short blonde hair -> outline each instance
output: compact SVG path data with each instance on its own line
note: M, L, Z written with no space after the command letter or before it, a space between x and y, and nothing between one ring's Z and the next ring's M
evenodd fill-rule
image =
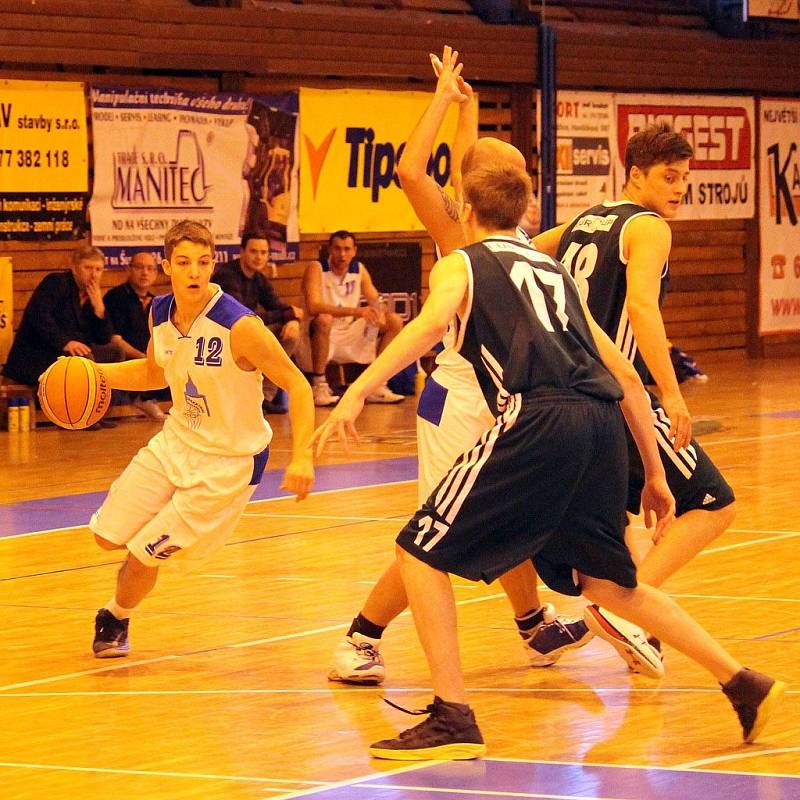
M465 201L471 205L479 223L484 227L496 230L507 230L515 228L526 211L532 188L531 180L525 172L513 166L504 165L473 168L464 178L463 189Z
M200 223L189 220L182 220L169 229L165 235L164 254L166 260L170 260L174 248L182 241L188 241L193 243L207 246L213 257L215 248L213 235L209 229Z
M96 247L88 245L83 245L72 251L71 258L73 266L77 266L82 260L98 260L105 263L105 257L103 251Z

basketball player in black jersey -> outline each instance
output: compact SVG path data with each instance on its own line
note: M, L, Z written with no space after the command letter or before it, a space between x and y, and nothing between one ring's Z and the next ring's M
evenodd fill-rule
M568 223L534 237L536 248L562 261L574 277L594 319L634 365L643 381L658 386L659 399L651 395L656 435L669 486L676 499L676 521L638 563L639 580L658 587L727 528L733 521L735 510L734 492L691 433L691 418L675 376L660 308L667 288L671 231L666 220L676 217L685 194L692 148L684 137L662 124L637 132L628 142L625 159L626 181L621 201L598 204ZM643 643L642 634L597 608L588 608L584 617L592 630L612 642L633 670L656 676L663 674L659 654ZM628 511L638 513L642 474L641 465L629 436L630 467ZM628 541L634 553L640 551L629 530Z
M373 388L439 340L456 314L465 328L459 351L474 365L485 398L498 410L496 420L472 449L461 456L397 538L397 556L416 627L431 671L435 696L425 721L394 739L377 742L369 749L372 756L399 760L466 759L482 756L486 748L466 696L458 649L455 605L449 574L488 582L531 557L543 578L555 591L589 598L653 632L712 672L739 715L746 741L754 740L786 685L743 668L688 615L661 591L637 582L636 569L624 541L627 488L627 453L620 404L641 455L645 477L641 498L647 525L656 517L656 536L662 536L675 511L653 433L649 402L634 368L584 311L576 285L561 265L515 238L515 227L526 207L531 188L529 176L512 166L478 168L465 177L462 219L468 241L477 242L438 261L430 275L430 294L420 313L352 385L312 439L319 452L333 433L346 442L355 432L354 422Z

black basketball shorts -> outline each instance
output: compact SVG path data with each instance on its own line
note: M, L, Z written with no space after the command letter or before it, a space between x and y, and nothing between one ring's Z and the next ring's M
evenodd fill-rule
M518 564L532 557L542 579L555 591L579 596L578 572L630 587L636 586L636 570L624 542L627 460L623 420L617 403L602 401L574 392L560 392L523 398L512 396L508 409L469 451L463 453L396 539L399 546L432 567L473 580L492 581Z
M660 454L669 487L676 500L676 515L680 516L691 510L698 509L711 511L723 508L734 502L735 498L733 490L698 442L693 438L689 446L676 452L668 437L671 421L657 397L648 392L653 410L653 421ZM641 494L644 483L644 471L641 459L632 436L626 426L630 469L627 508L633 514L638 514L641 506Z

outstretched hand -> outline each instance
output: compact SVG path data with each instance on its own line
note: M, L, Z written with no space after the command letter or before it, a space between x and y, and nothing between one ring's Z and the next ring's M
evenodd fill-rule
M349 389L332 410L327 418L314 432L310 440L315 456L320 456L324 450L330 438L335 435L343 446L345 452L350 453L350 436L354 442L359 443L359 438L355 426L355 421L363 409L364 401L351 394Z
M444 93L451 102L461 103L471 100L473 94L472 89L469 85L461 76L464 64L458 62L458 51L452 49L449 45L445 45L441 59L433 53L429 54L434 73L437 78L437 93Z

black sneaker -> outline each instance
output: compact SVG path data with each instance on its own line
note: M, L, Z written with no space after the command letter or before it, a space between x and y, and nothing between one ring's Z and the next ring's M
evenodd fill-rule
M129 619L118 620L108 609L103 608L98 611L95 621L95 636L92 648L96 658L113 658L127 656L130 650L128 634Z
M429 713L429 718L416 726L400 733L397 738L384 740L374 743L369 749L370 755L377 758L412 761L433 759L450 760L463 760L479 758L486 753L486 747L471 709L465 712L455 704L444 701L437 696L425 710L406 713L419 714Z
M555 664L564 652L582 647L590 641L594 635L588 628L583 619L560 617L553 621L542 624L533 635L523 643L532 665L536 667L545 667Z
M722 690L733 706L739 718L742 728L744 742L753 742L757 738L773 711L775 706L787 688L787 684L747 668L743 668L727 683L722 685Z

